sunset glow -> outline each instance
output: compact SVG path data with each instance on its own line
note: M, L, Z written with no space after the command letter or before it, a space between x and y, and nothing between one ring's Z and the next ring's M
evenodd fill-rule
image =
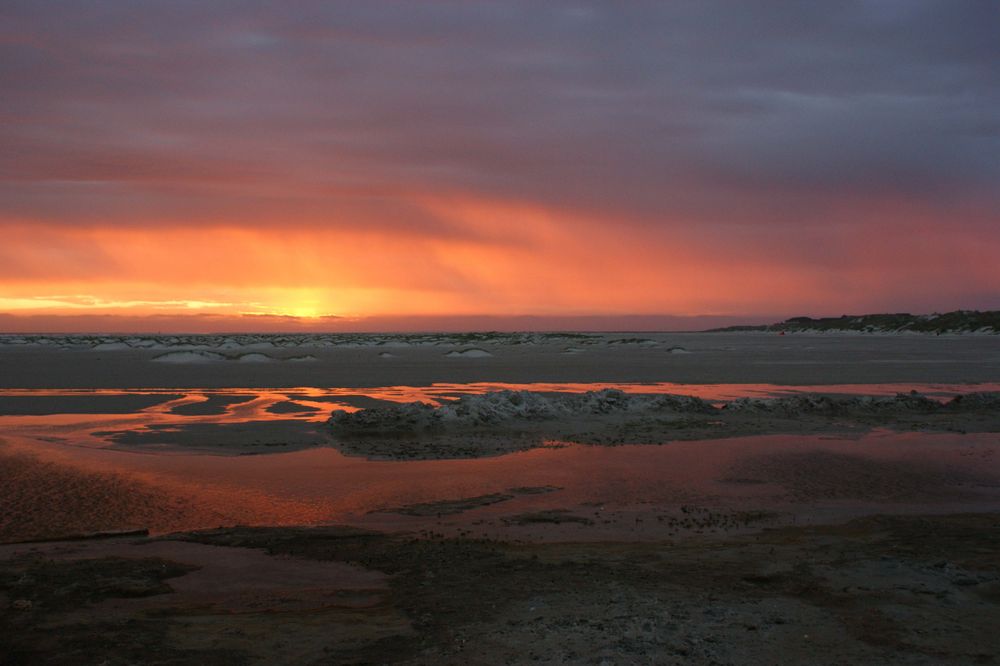
M210 0L0 1L0 664L288 665L345 664L842 664L983 663L999 653L1000 538L1000 0Z
M14 2L3 9L4 108L0 164L0 330L66 329L79 316L119 317L80 325L183 330L208 317L251 329L256 317L286 318L289 326L331 326L347 321L396 326L410 318L539 316L604 318L606 328L620 327L625 316L720 316L734 321L800 314L993 307L1000 298L998 87L987 65L1000 57L986 18L915 3L887 19L872 7L803 9L801 38L766 44L786 25L781 13L758 12L753 35L734 8L729 20L716 20L694 5L639 3L626 11L588 3L424 3L386 10L364 3L307 5L291 17L283 9L115 5L60 7ZM790 47L817 59L809 76L788 69ZM930 82L918 61L938 57L942 75ZM591 54L626 28L635 49L615 45ZM735 69L724 46L749 53ZM860 49L854 42L859 25L868 31Z

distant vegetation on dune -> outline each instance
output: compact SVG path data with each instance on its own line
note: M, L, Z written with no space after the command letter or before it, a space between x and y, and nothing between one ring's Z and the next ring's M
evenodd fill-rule
M708 332L772 331L777 332L839 332L884 333L907 332L935 334L980 332L985 333L1000 334L1000 311L960 310L941 314L914 315L907 313L852 315L822 318L796 317L770 325L736 326L714 329Z

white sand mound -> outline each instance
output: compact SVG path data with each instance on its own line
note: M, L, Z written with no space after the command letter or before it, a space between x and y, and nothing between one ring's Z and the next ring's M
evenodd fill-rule
M604 344L608 346L621 345L648 347L654 347L659 345L660 343L654 340L646 338L617 338L605 340Z
M390 359L391 358L398 358L398 355L388 352L381 352L378 357Z
M679 346L673 346L666 350L668 353L675 354L691 354L692 352L683 347Z
M152 359L155 362L181 364L198 363L202 363L226 360L226 357L216 353L201 351L180 351L163 354Z
M236 360L241 363L269 363L277 360L265 354L259 353L248 353L239 356Z
M477 348L472 348L468 349L451 351L444 355L447 357L454 358L481 358L492 357L493 354L485 350Z
M152 361L170 363L200 363L224 361L253 364L278 362L285 361L294 363L317 362L318 358L311 355L296 356L285 359L277 358L258 352L251 352L236 356L229 356L211 351L195 350L169 352L156 357Z
M92 347L92 351L113 351L126 350L132 348L126 342L102 342Z

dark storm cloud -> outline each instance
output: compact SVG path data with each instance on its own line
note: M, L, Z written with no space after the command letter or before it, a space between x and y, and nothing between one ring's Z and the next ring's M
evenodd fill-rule
M455 2L6 2L2 10L0 208L9 217L84 224L175 223L197 218L265 224L279 213L306 224L375 224L445 235L464 233L452 223L406 211L408 194L458 193L597 212L657 233L696 222L707 236L730 234L730 226L751 225L767 238L769 230L855 221L870 200L900 200L954 224L991 225L997 221L1000 162L1000 2L854 2Z

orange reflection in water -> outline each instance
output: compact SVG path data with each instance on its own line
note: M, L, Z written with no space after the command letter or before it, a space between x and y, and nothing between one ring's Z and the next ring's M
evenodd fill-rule
M461 395L506 389L548 392L579 392L613 388L632 393L672 393L694 395L715 401L747 396L771 396L805 392L887 395L914 390L939 398L972 390L998 391L1000 385L897 384L820 386L632 384L478 383L386 387L371 389L305 387L292 389L2 390L0 396L51 398L56 409L60 398L104 396L163 395L162 403L129 413L107 414L66 413L0 416L0 437L7 451L23 452L86 472L113 473L190 502L201 509L184 516L164 515L161 522L147 526L154 531L209 528L224 524L301 525L345 522L382 528L404 528L437 523L432 519L371 512L403 505L499 493L523 486L556 486L558 491L534 495L526 494L444 520L452 527L528 510L557 508L601 514L587 538L617 538L630 525L621 512L646 515L652 507L676 507L684 504L744 508L776 507L790 515L813 517L824 511L840 516L872 510L875 501L794 503L774 484L737 484L722 482L733 463L746 456L786 451L830 451L873 459L908 462L922 460L934 466L1000 477L1000 443L995 435L907 434L877 432L855 439L794 436L764 436L646 446L596 447L551 443L541 448L494 458L395 462L349 457L330 447L264 455L225 456L186 451L179 446L164 450L110 448L99 432L282 420L320 425L334 408L357 409L357 398L402 402L417 400L435 403ZM916 510L998 509L1000 484L994 483L951 505L936 498L908 503ZM298 413L276 413L271 409L287 402L317 410ZM196 407L214 399L212 413L179 414L173 410ZM607 507L613 507L619 516L604 523ZM664 535L653 528L646 535L654 539ZM218 397L239 398L240 402L218 402ZM567 527L559 527L552 532L566 536ZM41 506L39 510L64 510Z
M854 439L808 436L760 436L666 444L607 447L576 445L555 445L493 458L417 461L376 461L345 456L333 448L317 448L282 454L228 457L197 455L145 455L121 450L65 447L56 443L18 438L9 445L15 450L28 450L41 458L90 472L112 473L147 484L204 508L178 522L165 517L163 525L149 525L155 531L211 528L223 524L293 525L343 523L387 529L412 529L431 525L438 529L468 527L485 521L482 531L511 529L499 517L546 509L567 509L596 521L585 533L572 525L554 530L553 534L578 538L615 538L634 528L633 518L686 505L725 510L763 509L780 511L785 520L805 521L847 517L874 512L996 510L1000 505L1000 444L995 435L900 433L878 431ZM772 483L734 483L726 480L734 464L747 457L792 452L826 452L894 464L922 465L954 475L994 479L993 483L966 484L958 495L942 497L938 488L928 489L927 497L882 498L879 478L873 478L872 496L843 499L789 497L785 489ZM522 487L554 486L559 490L537 495L514 495L513 499L446 518L401 516L381 510L417 503L504 493ZM645 538L661 538L666 534L655 525L645 527Z
M257 397L252 400L231 405L222 414L198 415L198 420L205 422L230 422L244 420L267 420L275 417L268 409L277 403L289 400L322 411L336 409L356 410L347 400L360 397L393 402L421 401L436 404L459 396L505 390L559 393L579 393L612 389L635 394L666 394L689 395L716 402L746 397L774 397L808 393L885 396L916 391L932 398L946 398L971 391L1000 391L1000 383L963 384L929 383L839 384L806 385L748 384L685 384L665 382L647 383L624 383L602 382L575 383L539 382L529 383L474 382L470 383L435 383L428 386L394 386L367 388L335 387L330 388L304 387L275 389L261 388L238 388L184 389L170 388L135 389L0 389L0 398L23 396L50 397L146 395L183 396L140 410L147 415L170 413L176 407L204 402L211 396L231 396L252 395ZM325 416L312 415L311 420L324 420Z
M93 433L109 430L146 429L173 425L222 424L291 420L324 423L334 409L353 411L361 408L351 403L358 398L399 403L418 401L436 404L462 396L502 390L571 393L616 389L628 393L692 395L717 403L743 397L771 397L807 393L885 396L915 391L938 400L971 391L1000 391L1000 383L977 384L847 384L792 386L766 384L593 383L520 383L478 382L474 383L438 383L427 386L396 386L369 388L331 388L301 387L289 389L238 388L193 390L164 388L135 390L123 389L0 389L0 398L26 396L53 399L53 412L59 412L58 398L102 396L165 396L162 403L127 413L59 413L26 415L10 414L0 415L0 433L60 437L76 446L106 446L106 440ZM173 410L209 402L214 397L246 397L245 400L220 405L209 413L178 413ZM308 411L288 412L275 408L291 403Z

